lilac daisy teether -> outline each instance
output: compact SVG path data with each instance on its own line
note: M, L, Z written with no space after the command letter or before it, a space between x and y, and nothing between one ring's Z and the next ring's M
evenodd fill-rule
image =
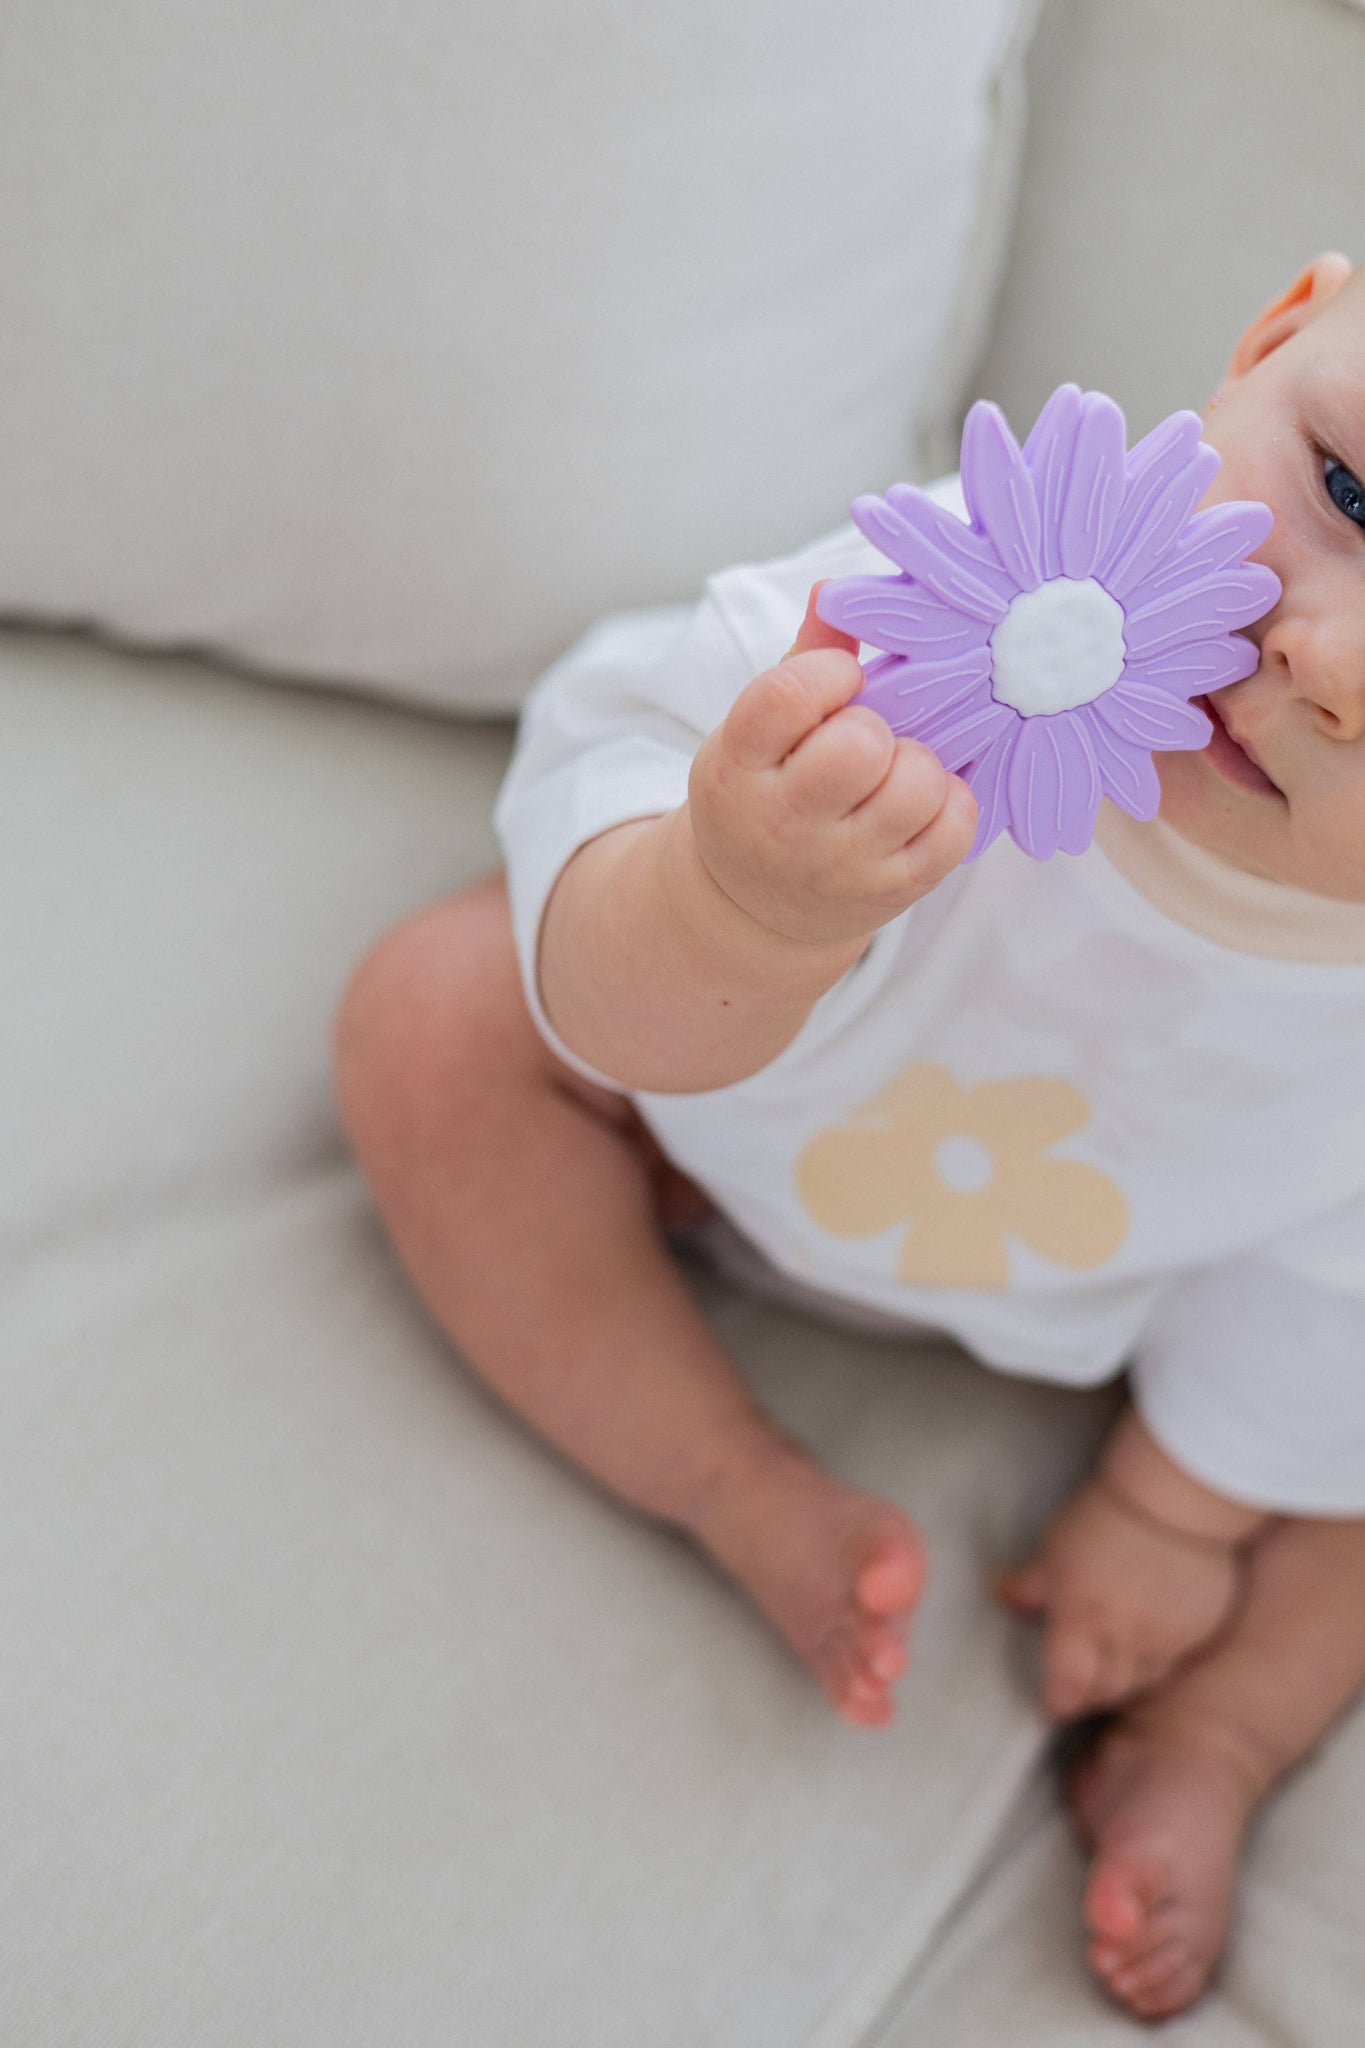
M979 401L966 416L960 474L970 525L907 483L853 501L852 521L902 573L832 579L815 600L821 619L886 652L866 664L860 701L879 711L896 733L919 738L972 787L981 809L973 860L1004 830L1033 858L1086 850L1104 793L1136 819L1152 818L1161 798L1151 751L1201 748L1213 735L1209 717L1189 699L1251 675L1258 649L1235 631L1266 614L1281 594L1274 572L1245 558L1268 537L1274 518L1266 505L1249 500L1195 510L1220 464L1194 412L1175 412L1128 452L1124 414L1109 397L1065 383L1047 401L1021 451L999 407Z

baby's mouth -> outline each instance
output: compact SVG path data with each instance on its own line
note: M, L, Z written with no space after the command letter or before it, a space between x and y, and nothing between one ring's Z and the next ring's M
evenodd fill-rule
M1234 738L1213 698L1206 695L1191 700L1210 716L1214 731L1205 752L1211 766L1227 780L1241 787L1284 800L1283 793L1253 757L1244 745Z

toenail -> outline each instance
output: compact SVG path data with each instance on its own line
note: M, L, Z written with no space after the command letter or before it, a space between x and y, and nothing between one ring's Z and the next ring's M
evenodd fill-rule
M871 1669L878 1678L888 1680L898 1675L905 1667L905 1652L898 1646L891 1645L882 1648L873 1653L869 1661Z

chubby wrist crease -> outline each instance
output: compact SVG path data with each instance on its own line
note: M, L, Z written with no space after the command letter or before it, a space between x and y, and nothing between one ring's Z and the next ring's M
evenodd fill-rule
M1102 1471L1092 1474L1090 1485L1111 1504L1131 1518L1175 1541L1210 1554L1225 1555L1239 1551L1258 1533L1264 1518L1258 1518L1255 1524L1234 1534L1214 1535L1192 1531L1166 1519L1137 1500L1107 1473Z
M736 899L712 871L697 843L686 804L665 821L660 845L665 881L675 911L694 943L731 953L737 950L751 957L756 950L762 953L765 973L777 959L796 968L801 982L830 986L864 951L869 939L839 943L801 939L768 925ZM716 912L730 925L727 931L717 929Z

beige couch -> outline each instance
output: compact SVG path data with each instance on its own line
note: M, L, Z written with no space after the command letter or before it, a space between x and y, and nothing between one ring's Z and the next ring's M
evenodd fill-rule
M0 218L25 227L0 316L0 441L10 509L0 518L0 1351L5 1362L0 2039L14 2048L1098 2048L1150 2033L1092 1987L1079 1934L1082 1861L1060 1812L1022 1626L993 1611L983 1592L1090 1456L1113 1403L991 1375L949 1350L864 1340L695 1282L764 1398L843 1473L903 1500L927 1528L937 1564L899 1714L887 1731L840 1724L806 1676L698 1555L639 1522L550 1455L479 1389L414 1301L339 1138L327 1088L327 1024L349 964L403 910L461 883L494 859L488 818L511 727L467 714L505 700L605 604L684 601L703 569L830 526L850 490L940 463L972 373L1022 423L1065 375L1114 391L1141 428L1215 379L1236 327L1320 246L1365 255L1358 107L1365 95L1365 20L1340 0L1059 0L976 12L978 137L954 168L960 253L928 331L861 410L850 387L829 398L834 450L810 443L791 532L766 525L770 490L707 520L708 479L669 495L667 548L613 557L604 531L574 537L576 581L544 569L548 527L517 528L522 473L464 501L443 484L414 441L377 455L369 422L357 482L338 461L330 505L388 492L387 525L353 520L346 565L322 588L318 536L276 573L299 504L316 505L300 465L235 465L233 438L266 416L203 417L119 322L162 263L186 180L150 180L92 116L102 75L113 98L146 87L156 148L170 62L183 114L220 151L265 107L318 140L332 102L258 85L264 14L20 3L11 14ZM1365 1711L1350 1717L1286 1787L1259 1826L1217 1988L1166 2030L1189 2048L1351 2048L1365 2038ZM761 310L742 286L753 250L779 248L765 304L816 231L735 235L728 380L663 291L627 319L621 359L690 370L778 462L791 423L753 421L744 349ZM468 589L412 577L395 539L405 478L446 537L484 503L493 536ZM401 126L415 117L398 90L368 95L362 39L315 5L284 13L315 37L328 89ZM827 391L849 335L812 315L786 403ZM545 244L536 290L570 350L569 281ZM201 522L184 481L217 418L213 502ZM534 89L560 107L556 67L597 61L566 33ZM515 426L521 451L563 425L531 392ZM460 690L439 663L463 619L477 647ZM240 331L226 368L253 375L270 321ZM145 332L173 339L193 298L171 295ZM81 115L54 141L48 111L72 79ZM792 10L814 64L827 21L815 4ZM311 414L292 385L261 446ZM622 9L585 10L595 32L640 39ZM341 230L321 241L319 277L351 259ZM660 386L625 394L660 434ZM314 50L271 25L273 62ZM279 211L315 193L302 157ZM89 248L65 240L78 188ZM781 101L764 107L765 141L782 137ZM754 10L763 54L781 9ZM882 333L874 261L860 278ZM534 10L500 18L509 45Z

